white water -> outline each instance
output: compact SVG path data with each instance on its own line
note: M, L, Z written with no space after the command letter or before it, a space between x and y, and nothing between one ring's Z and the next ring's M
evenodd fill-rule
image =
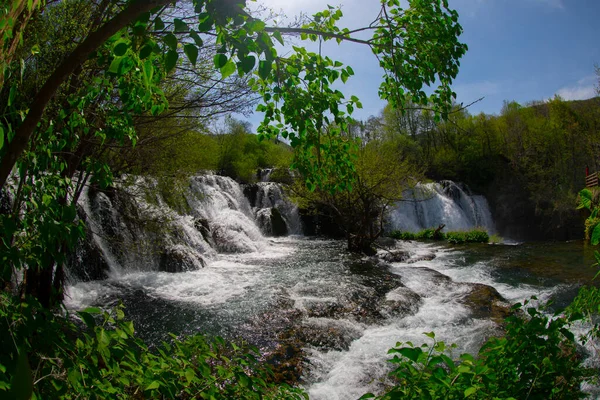
M266 239L259 228L261 216L274 207L281 209L290 231L295 232L293 221L297 216L288 206L279 186L267 182L260 183L255 206L251 207L240 186L230 179L211 175L193 178L187 199L191 214L180 214L167 207L161 199L150 204L143 196L130 194L127 200L112 199L101 193L92 198L85 193L83 206L96 232L93 239L102 250L111 268L108 280L75 283L67 289L66 306L74 310L92 306L111 306L123 295L131 302L147 302L138 310L130 310L134 319L151 322L135 322L141 331L164 333L171 331L190 333L208 331L222 334L241 333L256 321L262 330L271 331L269 320L261 320L263 313L277 309L278 298L289 301L293 309L300 311L299 325L337 333L350 344L346 350L334 350L308 344L305 349L308 360L303 377L311 399L355 399L367 392L380 390L389 369L387 351L399 341L411 341L416 345L431 341L422 333L435 331L437 339L459 345L454 354L476 351L482 342L497 331L497 325L488 319L476 318L463 300L472 287L467 283L480 283L494 287L510 303L523 300L533 295L546 299L561 288L507 283L497 278L494 258L467 263L465 250L450 249L444 246L405 241L397 246L412 255L406 262L392 264L391 271L401 277L404 287L395 288L384 294L387 301L413 302L411 313L399 315L382 311L384 318L372 323L358 320L351 315L314 317L307 314L314 305L346 305L356 293L368 292L369 288L355 281L355 274L347 268L352 259L343 252L343 244L335 241L311 240L298 237ZM412 223L418 229L446 222L448 229L465 229L472 226L494 227L484 199L468 195L461 189L454 192L454 201L442 187L434 185L435 201L416 203L414 217L405 218L404 223ZM183 255L182 260L205 260L207 265L177 273L160 272L157 255L168 250ZM169 216L158 220L168 227L169 235L163 236L129 223L118 207L128 200L143 219L156 222L159 214ZM142 242L159 243L153 254ZM203 219L208 227L208 237L199 226ZM395 214L397 223L404 210ZM415 303L416 294L422 299Z
M471 194L468 189L449 181L443 181L439 183L419 184L412 190L407 192L403 201L399 202L390 215L390 229L415 233L427 228L436 228L442 224L446 226L444 231L456 231L467 230L479 227L486 229L491 234L495 233L495 228L487 201L483 196Z

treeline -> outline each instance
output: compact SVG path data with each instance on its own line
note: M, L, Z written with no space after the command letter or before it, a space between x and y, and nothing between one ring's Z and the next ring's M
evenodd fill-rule
M530 224L524 228L550 238L573 238L564 236L580 236L581 222L574 211L578 192L585 184L585 170L600 171L600 97L584 101L563 101L559 97L546 102L538 102L523 106L515 102L505 102L499 115L473 114L457 106L446 121L436 122L435 115L426 109L408 106L404 113L387 106L380 115L359 123L354 128L353 135L361 137L363 141L390 140L401 142L403 155L429 179L461 181L488 197L500 224ZM571 225L576 226L576 233L570 230Z
M112 152L106 157L109 165L115 174L129 174L151 176L160 180L185 179L192 175L207 171L213 171L221 175L228 176L242 183L257 181L257 170L268 168L288 169L294 152L287 144L276 139L261 140L253 133L250 124L228 116L221 123L209 128L203 127L173 126L173 120L157 121L149 126L137 127L142 144L133 147L121 148Z

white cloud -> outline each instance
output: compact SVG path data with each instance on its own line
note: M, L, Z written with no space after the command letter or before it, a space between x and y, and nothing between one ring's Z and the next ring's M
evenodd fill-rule
M587 86L583 86L565 87L557 91L557 95L558 95L565 100L583 100L591 98L596 96L596 88L592 85Z
M591 98L597 96L596 88L597 80L597 75L589 75L577 81L577 83L573 85L560 88L556 93L558 95L565 100L583 100Z

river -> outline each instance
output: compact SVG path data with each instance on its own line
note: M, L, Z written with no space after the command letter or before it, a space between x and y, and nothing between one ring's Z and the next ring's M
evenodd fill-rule
M166 338L166 333L184 334L203 333L234 339L242 338L258 346L267 354L285 353L302 386L306 388L312 399L356 399L366 392L381 389L388 369L386 352L399 341L419 344L428 340L422 333L435 331L437 339L458 344L456 352L475 352L485 338L498 333L498 323L507 305L536 295L542 302L554 298L556 308L568 303L580 285L589 282L595 274L592 251L581 242L557 243L530 243L514 245L474 245L452 246L437 243L398 242L394 248L406 255L401 262L384 263L378 258L362 258L346 253L341 241L292 236L266 239L257 250L249 253L218 254L202 269L179 273L113 270L108 279L72 284L67 291L67 308L78 309L93 306L107 307L122 301L140 336L151 343L158 343Z

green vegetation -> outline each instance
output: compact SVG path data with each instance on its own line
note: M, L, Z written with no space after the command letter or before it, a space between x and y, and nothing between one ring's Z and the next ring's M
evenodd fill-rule
M488 233L484 230L478 229L474 229L469 231L454 231L446 233L446 240L450 243L454 244L469 243L488 243L490 239Z
M34 299L19 300L2 293L0 297L0 343L3 350L0 356L0 397L8 396L15 399L82 398L110 399L119 398L205 399L220 398L261 399L302 399L307 397L301 390L291 388L284 384L273 384L270 370L259 362L259 351L251 346L228 343L219 338L209 339L198 334L181 340L173 335L168 342L152 350L135 336L133 323L124 320L122 306L108 312L93 308L77 313L79 321L50 313Z
M399 240L445 240L451 244L474 243L487 243L491 240L488 234L484 229L473 229L469 231L457 231L443 232L439 229L428 228L430 229L425 229L417 233L394 231L389 234L389 237Z
M499 115L471 115L467 110L456 106L447 121L435 122L434 114L425 107L415 105L404 113L387 106L380 115L360 123L357 128L360 136L367 140L376 137L402 141L406 158L430 180L452 180L465 183L478 193L489 194L490 200L499 199L496 210L500 220L515 224L521 222L512 215L525 208L529 222L533 221L551 238L557 226L564 226L569 220L573 226L578 220L573 208L579 189L585 185L585 169L588 165L591 172L600 170L600 158L597 145L600 141L598 127L600 123L600 98L568 102L555 97L552 101L533 103L525 106L512 102L506 102Z
M581 382L592 377L596 372L583 367L581 358L576 353L576 337L567 329L574 321L557 316L549 317L526 302L512 307L513 315L507 319L504 337L490 338L481 348L478 355L463 354L455 361L446 354L454 346L448 346L442 341L437 341L433 332L425 334L433 340L433 344L416 347L411 343L399 343L388 353L395 356L389 361L395 366L390 375L397 384L380 396L365 394L361 399L377 398L382 400L401 399L528 399L574 399L586 397L580 390Z

